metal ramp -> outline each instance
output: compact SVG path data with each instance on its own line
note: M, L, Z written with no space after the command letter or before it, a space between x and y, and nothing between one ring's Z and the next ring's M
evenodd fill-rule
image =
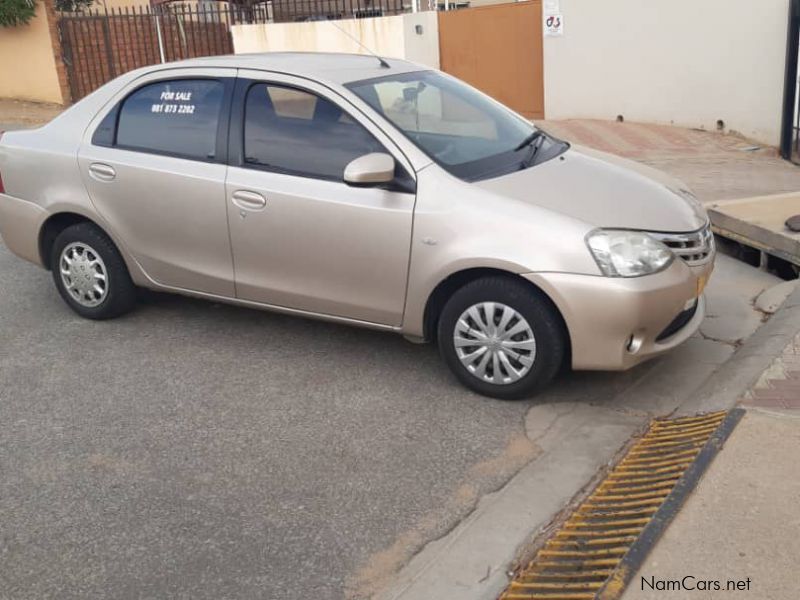
M793 216L800 214L800 192L793 193L714 202L705 205L711 219L713 232L717 235L758 251L760 255L759 265L766 269L771 257L795 266L795 273L800 267L800 233L790 231L785 224L786 220Z

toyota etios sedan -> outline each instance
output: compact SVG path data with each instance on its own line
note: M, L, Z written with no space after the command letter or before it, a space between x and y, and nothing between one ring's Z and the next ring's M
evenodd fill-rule
M714 249L707 216L689 191L656 171L556 139L497 102L451 76L409 62L359 55L287 53L206 58L144 68L116 78L38 130L5 133L0 140L0 229L12 252L49 270L63 299L77 314L90 319L114 318L134 308L137 286L397 332L414 341L436 340L444 360L463 384L482 394L506 399L525 397L548 383L566 361L575 369L616 370L627 368L679 345L697 330L704 315L703 288L713 267Z

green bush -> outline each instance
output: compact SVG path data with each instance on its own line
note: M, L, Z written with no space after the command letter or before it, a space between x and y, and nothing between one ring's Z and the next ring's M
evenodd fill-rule
M0 0L0 27L12 27L28 23L33 17L35 13L35 0Z
M64 12L71 12L80 11L91 6L94 0L55 0L55 6L57 10Z

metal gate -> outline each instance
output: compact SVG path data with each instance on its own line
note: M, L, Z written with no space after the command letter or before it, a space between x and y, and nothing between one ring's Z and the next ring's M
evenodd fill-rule
M442 70L462 79L531 119L540 119L544 117L543 53L542 40L542 11L541 0L530 1L439 12L440 61Z
M197 6L177 5L162 5L154 7L134 7L100 12L96 11L62 16L59 22L59 33L64 61L66 65L72 101L77 101L116 76L143 66L195 57L230 54L234 51L229 26L236 24L263 23L268 21L267 6L245 7L202 4Z

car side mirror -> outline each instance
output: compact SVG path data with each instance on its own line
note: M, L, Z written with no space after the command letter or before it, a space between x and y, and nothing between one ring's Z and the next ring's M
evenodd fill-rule
M395 161L393 157L386 153L371 153L359 157L351 161L345 168L343 178L345 183L358 186L365 186L389 183L394 180L395 165Z

